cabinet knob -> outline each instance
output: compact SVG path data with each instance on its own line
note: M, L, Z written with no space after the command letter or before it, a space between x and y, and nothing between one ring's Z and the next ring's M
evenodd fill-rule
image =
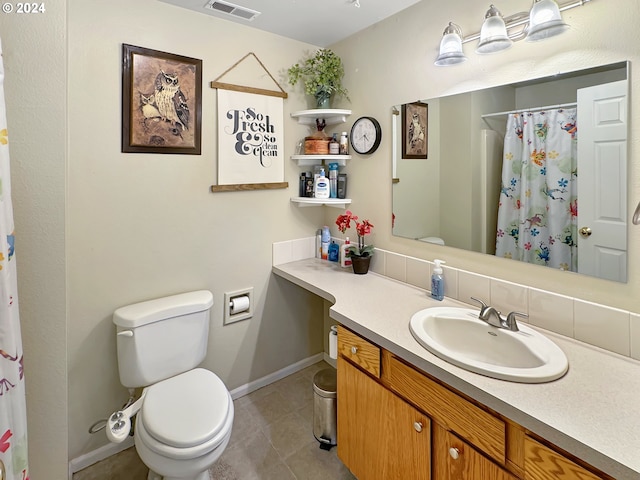
M358 349L357 348L356 346L352 346L351 348L351 352L352 354L356 354Z
M452 446L449 450L449 453L452 459L457 460L459 457L459 451L457 448L453 447Z
M423 428L423 426L421 422L416 421L413 425L415 430L419 433L422 432Z

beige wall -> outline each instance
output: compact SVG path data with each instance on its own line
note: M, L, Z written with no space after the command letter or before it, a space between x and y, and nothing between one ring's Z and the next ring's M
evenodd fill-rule
M208 84L249 52L253 52L285 88L281 73L315 47L151 0L131 1L70 0L69 12L69 104L68 208L69 390L69 451L71 458L107 443L103 435L88 436L87 426L120 406L128 395L118 381L114 330L110 314L119 306L145 299L195 289L210 289L214 294L209 350L204 366L219 374L231 390L322 351L322 314L319 300L270 275L272 242L312 235L323 220L321 209L299 209L291 204L288 197L297 195L299 173L288 158L298 141L308 130L288 120L291 111L309 108L303 95L292 95L285 103L285 170L290 189L212 194L208 188L217 181L216 92ZM196 156L120 153L121 43L203 59L202 155ZM253 285L256 305L255 316L250 320L223 327L223 294Z
M127 396L118 381L111 313L116 307L139 300L196 288L209 288L215 295L209 353L204 365L219 373L231 389L322 350L322 301L270 275L271 242L310 235L321 223L333 224L337 211L330 209L297 209L288 200L296 192L299 169L286 160L285 167L289 190L211 194L208 187L216 180L215 93L207 84L251 50L283 84L282 72L314 47L172 7L157 1L55 0L47 3L47 16L0 16L7 76L6 87L12 153L14 202L18 235L19 284L27 380L32 478L65 478L67 460L107 443L102 435L91 438L86 432L89 425L118 406ZM382 146L371 158L355 158L347 168L354 212L376 224L374 240L379 247L431 260L436 254L451 265L639 312L637 293L640 282L638 226L630 229L629 283L625 285L566 275L457 250L440 248L391 236L391 173L390 105L614 61L632 60L632 91L638 91L638 23L640 8L636 0L597 1L564 14L574 28L561 38L538 44L518 43L512 50L496 56L476 56L468 44L469 62L446 70L432 65L444 25L452 19L471 33L478 30L483 11L475 3L435 9L426 1L335 46L345 63L354 116L375 115L384 129ZM201 156L120 154L120 72L122 42L203 59L203 152ZM252 320L222 328L222 293L248 286L255 286L256 314ZM630 196L633 207L640 198L639 136L630 141ZM287 121L285 157L307 130ZM285 114L308 107L300 93L285 100ZM632 94L632 126L640 121L640 98ZM529 9L530 0L516 0L510 8ZM609 13L614 9L626 15L615 17Z
M16 251L26 386L30 468L30 478L62 479L66 477L67 441L66 289L65 206L66 112L66 0L46 1L47 13L27 15L1 13L0 22L5 72L5 91L11 158L12 190L16 231Z
M434 8L431 2L424 1L334 46L346 65L346 82L351 94L354 116L369 115L377 117L383 129L383 141L378 151L365 161L352 162L350 168L350 194L353 198L352 210L376 224L374 243L384 249L431 260L436 256L445 260L450 265L634 311L640 311L640 298L637 294L640 284L640 227L631 226L629 230L629 282L625 285L527 265L464 251L437 247L391 236L391 191L389 179L391 170L390 107L402 103L494 85L498 85L595 65L631 60L631 127L640 123L640 97L634 94L640 86L640 53L637 48L640 38L637 23L640 18L640 4L635 0L596 1L564 13L565 20L571 24L571 29L560 37L539 43L518 42L509 50L499 54L482 56L475 54L473 44L464 45L468 61L462 65L446 68L433 66L443 29L449 21L457 22L468 35L479 31L485 8L474 2L462 2ZM640 199L640 135L632 135L629 147L630 168L628 173L629 181L630 215ZM531 1L517 0L504 7L504 15L529 10ZM610 15L612 11L625 12L622 17Z

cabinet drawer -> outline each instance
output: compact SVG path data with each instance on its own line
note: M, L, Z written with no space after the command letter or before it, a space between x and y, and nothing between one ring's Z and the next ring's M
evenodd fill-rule
M517 480L517 478L478 452L468 444L439 425L433 423L433 454L434 478L441 480L467 479L508 480Z
M445 387L432 380L420 372L404 364L385 351L385 372L384 379L388 386L413 403L433 419L448 430L452 430L503 465L505 464L506 446L506 426L503 420L478 407Z
M381 358L380 348L371 343L341 326L338 326L338 353L354 363L377 378L380 378L380 356Z
M525 480L572 480L576 479L585 480L598 480L611 477L600 477L588 471L567 458L561 454L538 442L527 435L525 438Z

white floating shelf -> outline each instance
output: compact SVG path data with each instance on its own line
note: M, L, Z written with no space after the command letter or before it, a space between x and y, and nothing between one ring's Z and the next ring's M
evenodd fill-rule
M296 118L300 124L315 126L317 117L325 120L327 126L345 123L348 116L352 114L351 110L339 109L313 109L309 110L304 110L291 113L291 118Z
M344 209L345 209L347 205L351 204L351 199L340 199L336 198L322 199L306 197L292 197L290 202L296 203L300 207L320 206L324 205Z
M323 162L323 160L327 160L326 164L334 163L338 163L339 166L345 166L347 161L351 159L351 155L321 155L315 154L313 155L292 155L291 159L297 162L298 166L308 166L321 165Z

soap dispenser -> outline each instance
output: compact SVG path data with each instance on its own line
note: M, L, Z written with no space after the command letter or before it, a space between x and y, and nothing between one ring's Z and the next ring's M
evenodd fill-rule
M439 301L442 301L444 297L444 283L443 270L441 265L447 262L437 259L434 260L435 265L431 279L431 297Z

